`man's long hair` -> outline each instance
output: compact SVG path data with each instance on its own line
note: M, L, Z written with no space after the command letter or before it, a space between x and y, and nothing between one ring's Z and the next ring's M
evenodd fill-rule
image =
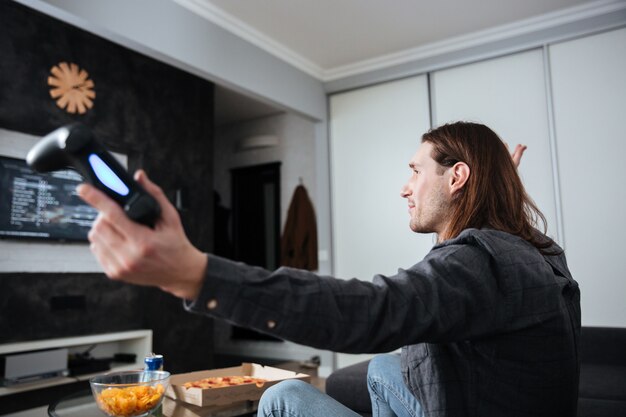
M464 187L455 194L453 198L450 223L439 239L444 240L456 237L466 228L482 228L486 227L516 235L526 240L544 253L554 253L546 250L553 245L553 241L545 235L547 228L546 219L526 192L507 147L494 131L482 124L467 122L458 122L443 125L430 131L423 135L422 142L432 143L433 149L432 158L444 169L452 166L458 162L463 162L470 167L470 175ZM537 232L537 228L540 221L543 234Z

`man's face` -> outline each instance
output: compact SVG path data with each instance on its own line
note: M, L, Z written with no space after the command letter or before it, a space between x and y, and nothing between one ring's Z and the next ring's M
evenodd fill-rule
M450 176L448 168L441 173L441 168L431 156L433 148L429 142L423 142L409 163L412 173L408 181L401 190L401 196L407 199L409 210L411 230L418 233L433 233L441 234L444 230L447 223L450 209L450 193L447 185Z

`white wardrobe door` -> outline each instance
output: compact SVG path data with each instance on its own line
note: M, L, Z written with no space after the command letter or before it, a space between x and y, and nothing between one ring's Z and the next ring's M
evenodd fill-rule
M554 109L566 252L571 271L581 287L582 320L585 325L626 327L626 260L624 238L626 234L626 189L623 181L626 149L626 28L614 31L553 45L549 47L554 103Z
M395 274L398 268L407 268L421 260L433 245L433 235L417 235L409 230L409 218L406 200L400 197L400 191L410 174L408 163L420 144L421 135L429 129L429 114L427 81L425 75L410 78L334 95L330 99L330 151L333 258L335 276L348 279L354 277L368 281L377 273L388 275Z
M522 160L519 171L527 191L547 219L549 235L558 241L558 233L553 175L543 57L541 49L525 52L435 72L432 76L432 87L433 113L435 125L461 120L484 123L496 132L513 149L516 144L521 143L529 146Z

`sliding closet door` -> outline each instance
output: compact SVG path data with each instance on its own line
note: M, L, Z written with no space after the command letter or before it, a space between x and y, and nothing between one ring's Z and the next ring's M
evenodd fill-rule
M406 200L400 197L400 190L410 175L409 161L419 146L421 135L429 129L429 116L427 83L425 75L388 83L330 96L331 201L332 207L333 254L333 269L336 276L343 278L355 277L370 280L376 272L388 275L396 273L398 267L407 268L420 261L433 245L433 235L417 235L409 230L409 216Z
M433 246L433 235L417 235L409 229L408 203L400 195L401 188L410 176L409 161L419 146L421 135L429 129L429 113L427 80L424 75L334 95L330 99L330 150L333 257L334 276L347 279L354 277L370 281L376 273L388 275L395 274L398 268L408 268L422 259ZM358 355L336 354L336 366L340 368L370 358L372 355Z
M554 101L554 110L563 211L564 238L570 269L581 287L583 325L626 327L626 262L624 238L626 234L626 196L624 160L626 153L626 28L554 45L549 47Z
M527 144L529 149L524 156L519 171L527 191L534 200L547 219L549 235L558 240L558 229L552 158L550 143L547 100L543 56L540 49L456 67L432 73L432 83L433 117L436 125L459 120L474 121L483 123L490 127L512 148L518 143Z

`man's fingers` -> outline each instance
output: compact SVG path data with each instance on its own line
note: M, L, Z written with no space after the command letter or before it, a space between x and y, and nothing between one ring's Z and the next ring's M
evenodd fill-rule
M517 144L514 151L514 154L519 156L523 155L523 154L527 148L527 145Z
M102 267L105 274L112 279L116 279L119 277L120 263L114 253L110 250L109 246L94 242L90 243L90 250L96 258Z
M142 247L137 244L137 234L130 236L126 235L118 230L115 225L110 224L104 215L100 214L94 223L90 231L88 236L91 243L90 249L98 259L106 274L113 279L122 279L136 267L136 260L142 257L138 255L138 251Z
M521 159L523 155L527 148L527 146L519 144L517 145L516 145L515 149L511 155L511 156L516 167L518 167L521 161Z
M114 225L121 230L131 230L136 227L136 224L127 217L121 206L97 188L89 184L83 183L78 186L76 190L80 198L99 211L102 215L106 217L111 224Z
M162 217L164 220L170 218L169 216L177 216L178 215L176 210L167 197L164 193L162 189L148 178L147 174L143 170L139 170L135 173L134 177L137 182L145 188L147 192L153 196L157 201L161 208L162 213Z
M98 244L102 244L104 241L109 246L121 247L124 243L126 239L115 227L115 226L107 221L105 216L101 213L100 213L94 222L88 236L90 242Z

